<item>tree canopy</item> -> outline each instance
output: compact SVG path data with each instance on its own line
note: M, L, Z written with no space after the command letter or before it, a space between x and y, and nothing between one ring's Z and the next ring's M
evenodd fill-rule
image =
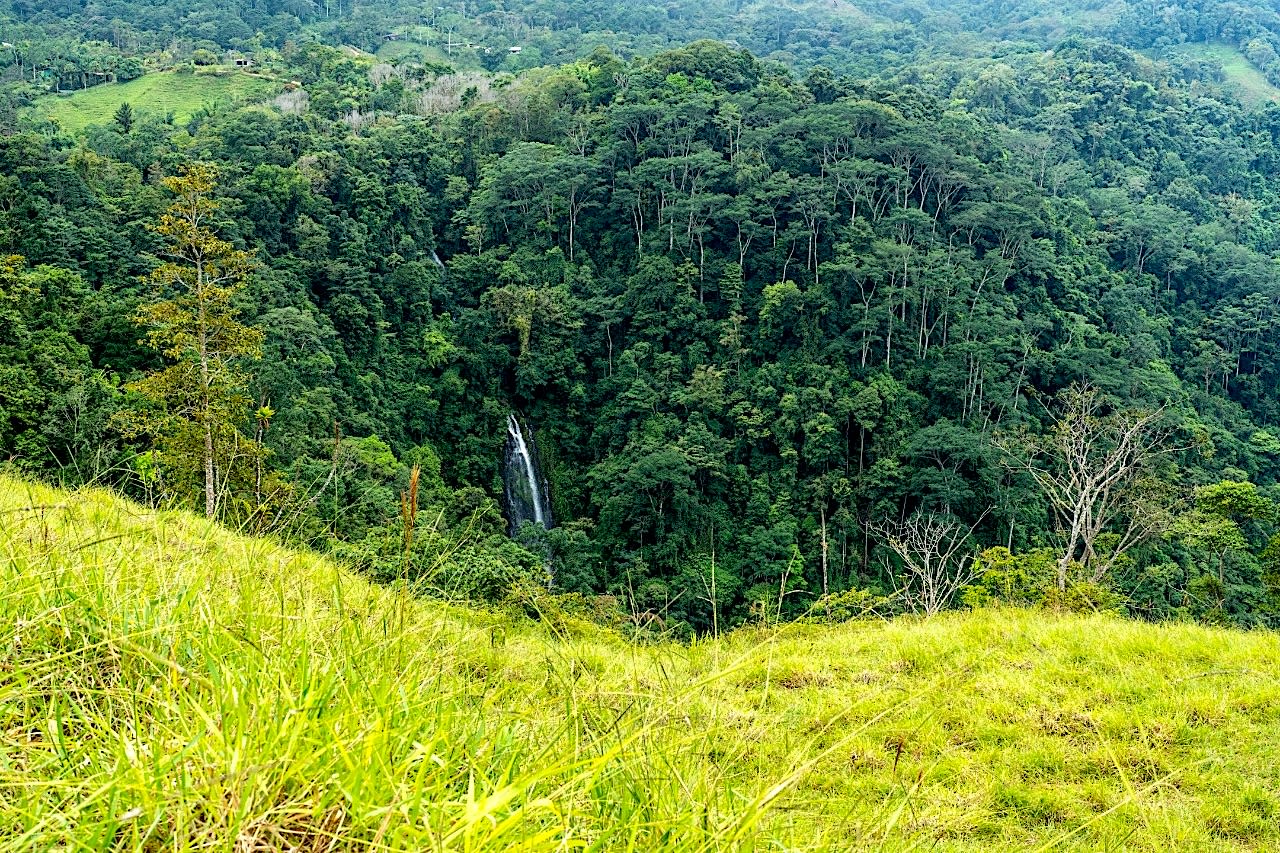
M28 469L146 492L151 444L120 425L141 405L129 392L182 362L171 340L140 347L135 320L176 236L146 225L163 219L171 198L164 187L218 170L207 184L209 232L226 258L257 258L255 273L221 296L229 317L262 331L261 355L218 417L232 443L268 449L234 487L250 493L264 466L278 486L270 516L292 534L326 542L375 574L395 577L403 567L398 498L415 463L424 518L438 518L415 571L434 585L431 536L475 570L448 582L479 595L498 595L518 577L540 577L546 559L567 592L612 594L667 624L703 632L752 617L806 613L823 594L903 589L905 562L878 534L912 521L965 532L972 550L1007 549L983 564L1032 577L1051 551L1059 594L1074 582L1103 584L1146 618L1274 619L1268 548L1276 518L1223 495L1253 488L1259 501L1276 501L1280 459L1279 106L1252 107L1235 96L1215 68L1160 51L1203 38L1270 42L1269 18L1227 6L1184 4L1180 35L1127 4L1085 33L1061 18L1000 19L991 5L921 4L898 16L872 8L873 28L836 22L828 12L746 4L714 21L718 3L672 5L671 16L644 16L620 7L578 9L576 36L556 3L526 8L513 22L480 4L474 26L527 38L565 39L519 76L468 63L378 58L324 43L377 47L398 11L230 4L250 33L220 26L214 43L264 55L291 82L271 103L201 110L181 127L133 101L74 138L18 108L0 135L0 451ZM1124 443L1124 423L1143 423L1139 454L1125 464L1122 492L1070 510L1047 482L1071 474L1067 457L1046 455L1072 433L1062 406L1086 392L1099 440L1082 471ZM500 512L502 447L509 413L534 426L559 528L510 542ZM142 19L139 51L174 28L198 27L196 8L164 25ZM583 34L616 25L633 40L626 51L599 46ZM669 50L639 51L678 32L736 40L689 40ZM15 3L8 14L40 32L58 27ZM25 70L5 88L13 99L31 96Z

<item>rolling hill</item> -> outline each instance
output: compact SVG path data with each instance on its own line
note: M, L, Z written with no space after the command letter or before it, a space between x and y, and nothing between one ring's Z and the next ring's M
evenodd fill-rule
M1181 45L1165 50L1168 56L1175 59L1196 60L1217 65L1221 68L1223 84L1245 104L1254 108L1260 108L1269 103L1280 102L1280 89L1270 83L1262 72L1238 49L1222 43Z
M178 124L186 123L200 108L217 104L250 102L267 98L278 91L278 84L269 78L241 72L203 73L184 73L164 71L152 73L128 82L104 84L75 92L42 97L30 109L34 115L56 121L66 131L77 133L92 124L108 124L121 103L129 102L136 113L163 116L171 114Z
M640 643L568 617L539 621L424 602L364 581L321 557L231 533L186 513L153 511L101 491L63 492L0 475L0 849L470 850L991 849L1263 850L1275 848L1280 800L1280 638L1186 625L1148 625L1106 617L989 609L933 619L749 628L689 645Z

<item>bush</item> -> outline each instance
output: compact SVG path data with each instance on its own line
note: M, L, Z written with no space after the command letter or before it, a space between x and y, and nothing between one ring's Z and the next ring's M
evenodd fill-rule
M415 594L446 600L493 604L503 601L515 586L535 583L542 578L544 569L541 560L504 536L476 537L463 533L419 531L406 564L402 530L388 526L373 529L360 542L337 542L333 547L333 555L353 569L382 583L406 580Z
M995 604L1018 606L1038 606L1052 610L1076 613L1111 612L1121 614L1125 612L1125 599L1108 586L1086 579L1070 580L1064 590L1058 588L1056 557L1051 549L1042 548L1015 555L1004 547L995 547L982 552L976 560L979 573L977 580L962 591L962 600L967 606L975 608ZM1073 566L1078 574L1081 567Z
M976 559L977 579L960 593L963 603L970 607L979 607L997 603L1018 606L1028 606L1040 604L1055 586L1056 568L1054 555L1050 549L1040 548L1016 556L1006 547L994 547L982 552Z
M1069 582L1064 590L1060 590L1055 584L1046 589L1042 603L1043 608L1072 613L1099 613L1103 612L1123 615L1125 611L1125 598L1104 585L1091 581L1081 580Z
M588 625L613 630L622 631L630 621L616 596L605 595L586 595L579 593L552 593L542 586L526 579L509 586L503 601L504 608L513 614L550 625L558 631L575 635L583 634Z
M807 622L833 624L847 622L861 619L886 618L895 614L900 610L893 598L882 595L877 591L869 589L853 588L841 592L820 596L801 620Z

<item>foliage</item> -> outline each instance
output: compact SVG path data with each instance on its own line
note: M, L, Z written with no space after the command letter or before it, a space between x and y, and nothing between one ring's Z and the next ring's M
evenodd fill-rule
M899 610L900 606L896 596L885 596L871 589L852 588L838 593L828 594L817 599L811 607L809 613L804 617L805 621L835 624L867 618L885 618L894 614Z
M507 566L553 578L553 594L614 595L635 618L696 635L809 613L820 595L903 586L902 564L868 530L890 518L954 517L981 550L1000 544L1019 556L1058 546L1060 592L1079 564L1145 618L1220 617L1251 626L1275 620L1263 550L1274 522L1183 511L1199 486L1248 481L1270 500L1280 474L1278 340L1276 112L1239 103L1212 63L1173 56L1181 40L1226 39L1266 65L1267 16L1207 0L1155 14L1121 3L1104 15L1072 5L921 7L908 16L867 4L854 27L842 6L674 2L658 16L596 1L474 13L332 3L293 11L236 2L165 20L149 8L113 37L75 9L59 24L15 8L0 113L0 252L25 256L18 278L43 270L83 289L51 307L24 295L0 445L22 468L73 482L101 476L141 497L157 498L154 446L110 431L123 386L161 366L130 324L162 241L144 227L166 207L160 179L195 161L217 164L218 235L261 263L234 307L266 333L236 428L267 446L234 472L243 499L234 517L322 546L342 548L380 577L393 578L400 496L418 454L439 462L421 520L474 556L475 595L500 597ZM1100 450L1124 418L1160 411L1116 500L1086 507L1085 537L1070 546L1071 513L1011 457L1062 474L1050 454L1071 388L1092 388ZM74 52L75 38L106 41L160 69L128 84L95 84L53 103L98 97L101 109L74 139L27 107L57 83L44 67ZM231 47L255 68L219 79L288 80L271 105L212 104L171 125L116 87L166 80L203 85L204 71L172 71ZM503 425L513 410L535 431L559 528L524 535L516 554L499 535ZM36 353L71 368L67 395L28 358ZM1223 550L1209 534L1232 522L1246 540ZM67 430L40 414L49 399L76 416ZM126 99L136 114L130 129L112 118Z
M72 482L91 479L116 463L119 451L107 426L119 398L114 376L94 366L91 352L78 338L99 303L79 274L47 265L30 268L21 255L0 256L0 456L14 461L20 468L32 471L60 471Z
M968 607L979 607L997 603L1012 606L1032 606L1042 603L1052 588L1057 585L1057 559L1050 549L1042 548L1015 555L1002 545L985 550L975 558L974 581L960 592L962 600Z
M1041 605L1049 609L1074 613L1109 613L1120 614L1124 612L1125 598L1100 582L1088 579L1068 580L1065 589L1055 585L1047 588Z
M181 490L186 481L203 479L205 516L214 518L219 500L226 499L234 471L246 457L255 458L261 451L236 428L247 417L249 400L245 395L248 379L241 364L260 355L263 330L241 323L235 301L251 272L252 258L217 236L211 226L218 209L211 197L218 177L215 168L196 163L163 183L177 197L155 226L155 232L166 240L165 258L149 275L155 300L139 307L136 321L146 329L145 342L172 363L133 382L129 387L154 405L124 419L126 431L153 435L160 450L160 462Z
M113 120L123 134L127 134L132 130L135 120L133 111L131 105L127 102L122 102L120 106L113 115Z
M1041 548L1015 555L1002 545L985 550L974 561L974 581L962 590L961 598L965 605L972 608L993 606L1040 607L1059 612L1080 613L1107 613L1122 614L1126 612L1127 599L1106 583L1097 581L1079 564L1070 564L1065 584L1059 584L1059 565L1057 556L1051 548Z
M1277 518L1277 503L1259 492L1254 483L1225 480L1195 489L1194 508L1177 519L1172 532L1184 542L1206 554L1212 562L1204 566L1205 572L1188 584L1189 593L1200 601L1202 609L1212 611L1217 622L1227 619L1229 613L1262 609L1255 600L1259 585L1266 586L1257 558L1266 561L1268 553L1265 546L1267 531L1274 529Z

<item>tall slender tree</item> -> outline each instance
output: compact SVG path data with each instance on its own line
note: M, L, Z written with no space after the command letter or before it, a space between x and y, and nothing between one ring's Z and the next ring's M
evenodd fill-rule
M133 383L131 387L156 403L158 411L142 418L144 429L156 437L167 466L174 468L190 467L186 460L197 458L201 462L205 515L214 517L219 500L219 462L229 469L238 450L250 442L236 428L251 404L244 390L248 381L243 362L259 357L263 331L240 321L234 300L252 272L252 256L218 237L212 225L218 206L213 197L217 176L214 166L197 162L163 183L176 197L153 229L168 241L163 261L149 275L155 300L139 308L136 321L148 329L145 341L172 363Z

